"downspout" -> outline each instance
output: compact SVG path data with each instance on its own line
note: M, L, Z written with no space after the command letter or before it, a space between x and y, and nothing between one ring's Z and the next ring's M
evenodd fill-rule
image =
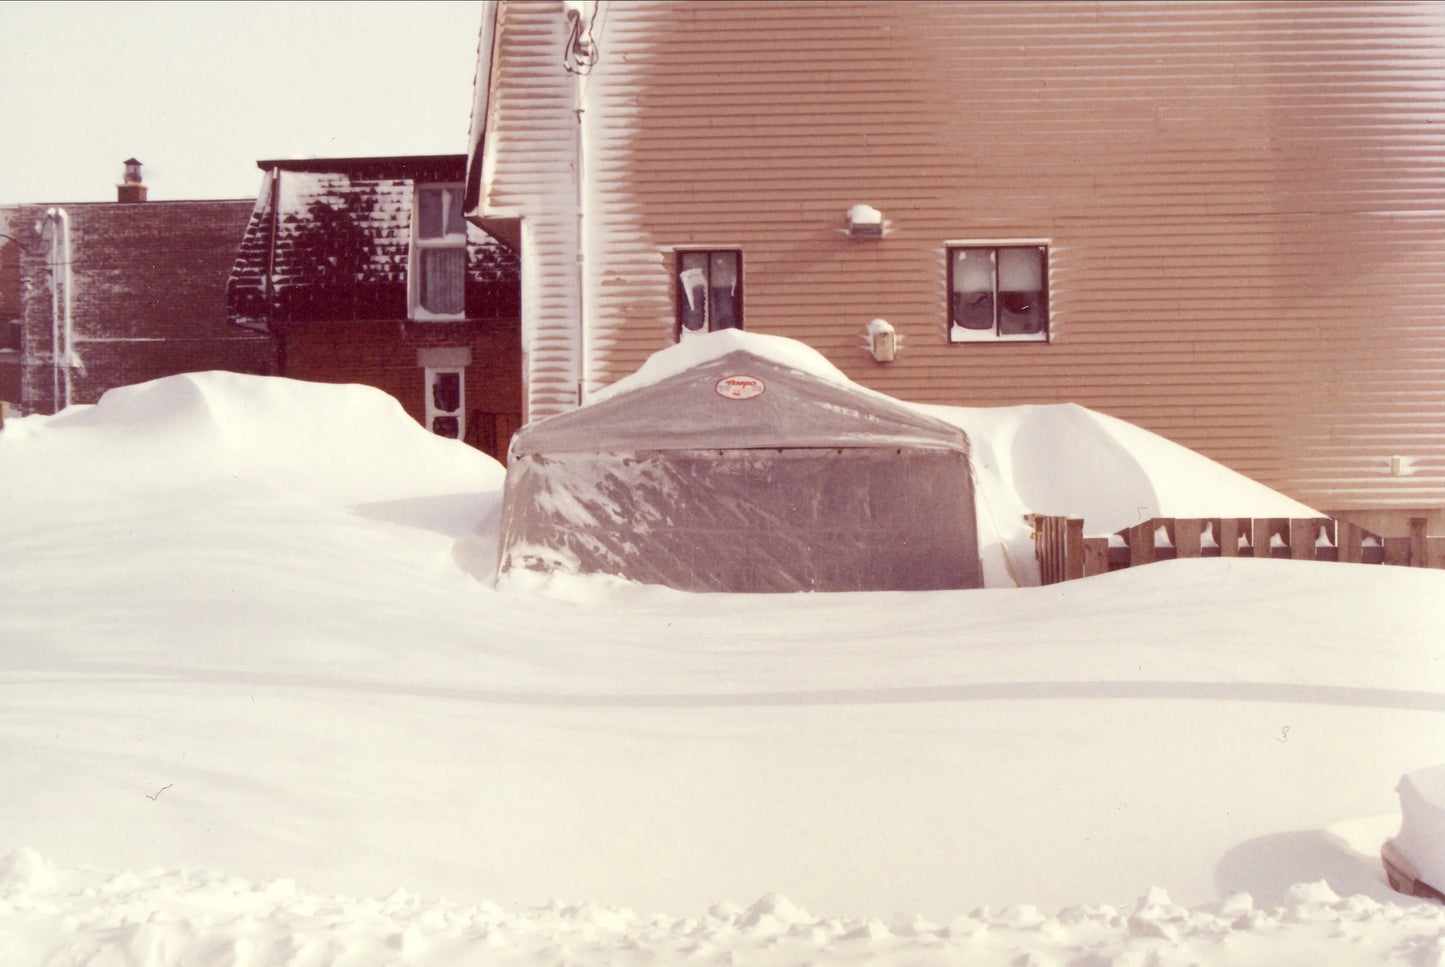
M76 364L73 349L73 316L70 226L68 214L63 208L53 207L46 211L45 224L49 234L49 250L48 255L52 309L52 409L56 412L71 405L73 394L72 368ZM64 394L61 406L62 371Z
M278 166L270 170L267 188L269 195L270 222L264 288L266 312L265 325L276 340L276 353L277 375L285 377L287 365L287 333L278 332L274 322L278 307L276 300L274 277L275 256L279 222L279 189L282 172Z
M578 323L577 404L582 406L590 389L590 320L587 286L588 255L586 205L587 158L585 128L585 98L588 77L597 60L597 50L591 34L600 8L597 0L564 0L569 34L563 60L564 66L573 76L573 107L576 123L574 134L574 199L576 243L575 261Z
M576 117L575 140L575 166L574 171L577 245L576 260L579 329L578 334L578 383L577 402L579 407L584 403L588 389L589 363L590 357L588 303L586 286L587 252L585 206L586 159L584 129L586 72L574 71L575 93L574 107Z

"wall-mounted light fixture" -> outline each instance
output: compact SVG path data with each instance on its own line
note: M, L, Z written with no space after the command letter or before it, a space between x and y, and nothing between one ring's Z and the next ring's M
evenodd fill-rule
M900 346L901 338L890 323L878 317L868 324L864 340L866 348L877 362L886 363L894 360Z
M867 204L855 204L847 211L848 233L851 238L881 238L884 233L884 219L882 213Z

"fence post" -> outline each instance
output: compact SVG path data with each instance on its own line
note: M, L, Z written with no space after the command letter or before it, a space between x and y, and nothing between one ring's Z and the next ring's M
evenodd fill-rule
M1078 579L1085 576L1084 531L1084 520L1080 518L1069 518L1065 520L1064 547L1064 580Z
M1409 521L1410 543L1410 567L1428 567L1427 518L1421 517L1411 517Z
M1154 562L1156 520L1151 519L1127 529L1126 538L1129 549L1129 566L1134 567Z
M1175 545L1177 558L1197 558L1201 556L1202 540L1202 534L1206 522L1202 519L1178 519L1175 523Z
M1291 518L1288 523L1290 558L1298 560L1314 560L1316 556L1316 544L1319 531L1319 522L1315 519Z
M1383 549L1383 564L1395 566L1406 566L1410 565L1411 547L1411 537L1384 537L1382 541Z
M1364 530L1359 525L1346 521L1340 521L1337 526L1338 539L1337 537L1338 560L1344 563L1363 563L1363 542Z
M1240 557L1239 540L1242 535L1251 540L1250 535L1250 519L1222 518L1219 523L1219 529L1216 535L1222 557Z

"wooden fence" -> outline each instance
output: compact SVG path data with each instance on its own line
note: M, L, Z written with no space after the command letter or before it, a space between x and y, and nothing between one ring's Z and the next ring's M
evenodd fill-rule
M1426 537L1426 518L1411 518L1408 537L1382 538L1350 523L1329 518L1152 518L1107 537L1084 537L1083 519L1034 515L1035 554L1040 567L1041 583L1046 585L1143 564L1178 558L1219 557L1258 557L1445 568L1445 537Z

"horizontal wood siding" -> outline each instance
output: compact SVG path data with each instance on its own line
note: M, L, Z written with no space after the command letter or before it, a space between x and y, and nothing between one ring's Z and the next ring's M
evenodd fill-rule
M590 386L607 385L673 340L672 250L682 245L742 248L746 328L803 339L861 383L908 400L968 405L1076 402L1146 426L1318 508L1440 506L1445 491L1445 6L1407 3L752 3L610 1L598 8L599 61L584 85ZM1050 343L950 344L947 337L945 243L1021 239L1050 244ZM556 138L553 86L523 87L536 127L514 125L508 137ZM897 362L877 364L863 351L863 329L873 317L887 318L903 337ZM856 202L882 210L889 227L881 240L848 239L843 214ZM559 164L566 145L537 142L526 155ZM539 50L530 63L561 75L559 49ZM505 71L525 42L510 25ZM1406 455L1409 473L1390 475L1389 457Z
M562 2L531 2L499 5L497 27L499 39L492 66L493 110L488 120L486 152L494 159L479 205L482 217L523 218L522 284L523 372L527 418L538 418L576 406L581 352L579 343L580 301L576 271L577 235L575 81L561 66L566 32Z

